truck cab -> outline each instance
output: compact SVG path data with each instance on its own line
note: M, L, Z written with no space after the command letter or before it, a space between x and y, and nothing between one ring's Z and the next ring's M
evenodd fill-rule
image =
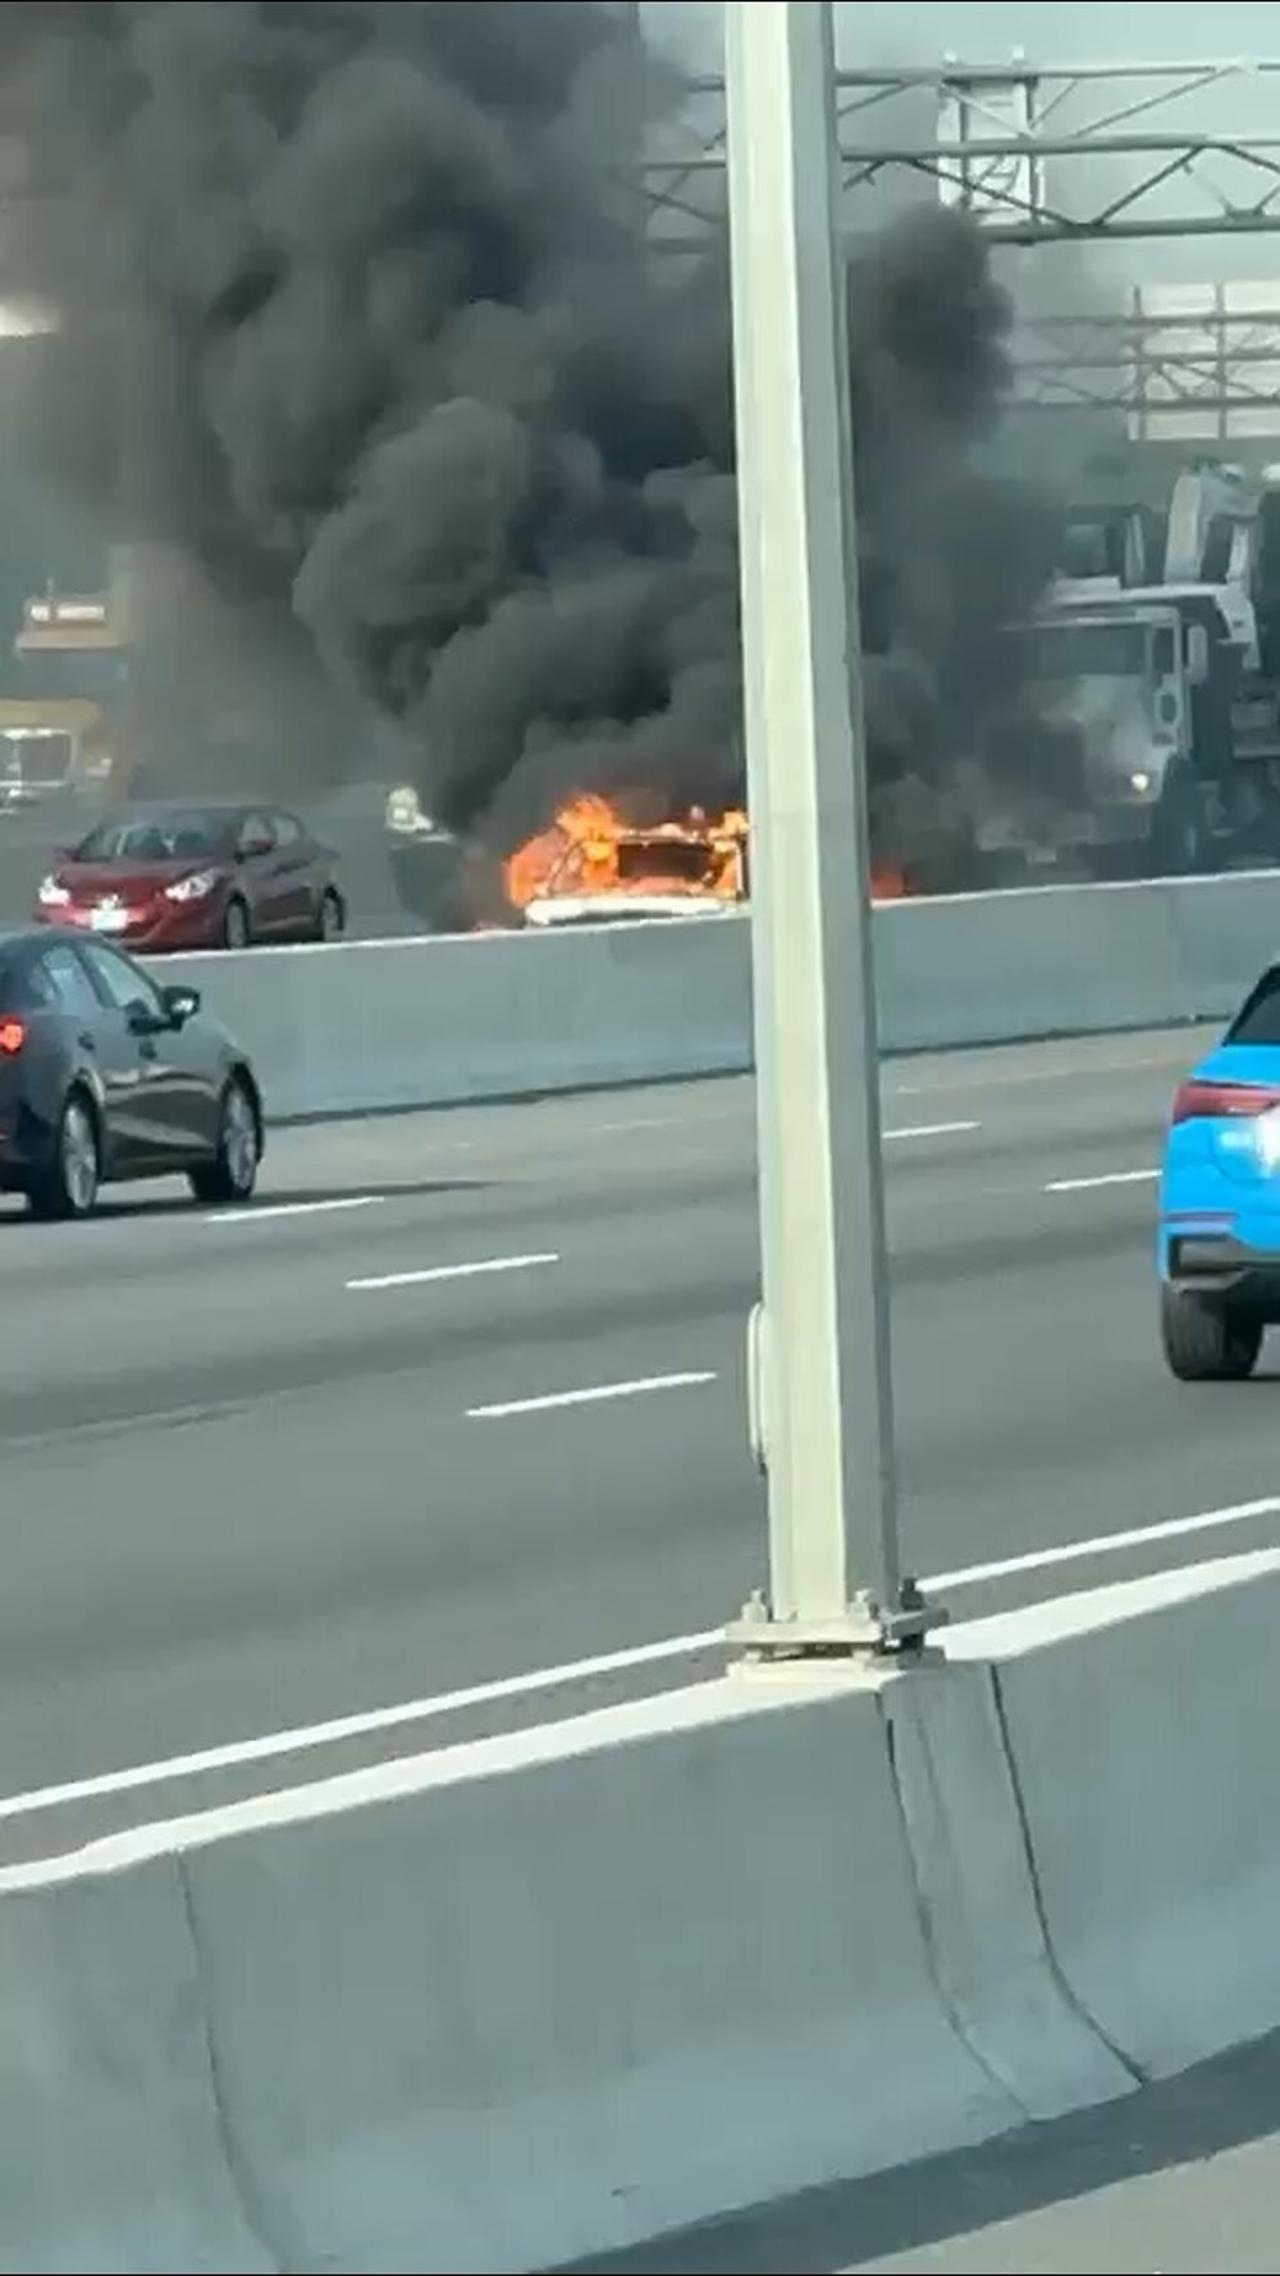
M1145 845L1171 776L1190 759L1194 738L1194 675L1202 659L1202 639L1192 638L1173 600L1134 595L1113 579L1063 580L1027 622L1008 627L1010 700L985 725L982 758L993 797L985 796L977 833L978 852L1025 858L1030 867L1069 866L1109 847Z
M1060 582L1028 625L1014 628L1025 704L1043 744L1058 738L1055 778L1043 784L1053 804L1052 834L1058 846L1135 850L1148 870L1181 872L1201 865L1213 840L1224 846L1257 838L1265 813L1280 817L1280 725L1274 683L1263 673L1254 605L1240 585L1185 581L1134 587L1099 578Z

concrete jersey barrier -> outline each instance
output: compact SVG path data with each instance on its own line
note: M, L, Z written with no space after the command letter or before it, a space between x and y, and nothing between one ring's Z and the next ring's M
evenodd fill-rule
M1021 2122L1130 2092L1140 2080L1280 2023L1274 1924L1280 1857L1271 1639L1280 1609L1280 1550L1029 1607L955 1630L945 1665L877 1677L747 1673L109 1838L72 1859L0 1871L0 2269L69 2271L303 2268L509 2272L583 2261L706 2217L985 2137Z
M882 1046L892 1052L1167 1025L1192 1015L1195 995L1179 955L1170 900L1163 886L1064 888L889 905L875 911L875 945Z
M867 2168L1014 2124L1019 2108L964 2047L934 1995L876 1695L754 1699L739 1686L715 1685L564 1728L539 1749L498 1741L442 1759L402 1800L204 1846L189 1855L193 1913L223 2082L269 2237L291 2266L515 2272L594 2254L766 2193L822 2182L850 2161Z
M87 1875L7 1897L0 1904L0 2263L5 2271L263 2271L276 2265L256 2238L228 2158L180 1858L156 1856L125 1874Z
M626 924L553 933L503 934L270 949L156 962L158 977L191 977L255 1057L275 1116L288 1118L435 1105L747 1070L752 1060L749 925L740 915L711 920ZM874 912L882 1045L888 1053L1158 1026L1226 1016L1265 964L1280 956L1280 872L1228 878L1053 889L884 905Z
M1062 1998L1043 1944L1030 1874L979 1673L908 1687L885 1681L731 1679L364 1774L95 1845L80 1863L0 1873L0 2018L28 2018L0 2072L0 2116L10 2120L34 2054L46 2087L0 2135L0 2269L442 2269L495 2276L601 2253L722 2210L981 2138L1132 2083ZM975 1939L975 1892L992 1916Z
M764 1694L722 1683L303 1791L289 1808L251 1806L172 1829L149 1856L146 1835L98 1847L104 1869L0 1874L0 2196L0 2269L323 2268L516 2272L592 2253L734 2204L1006 2128L1019 2106L971 2054L935 1995L877 1691L790 1686Z
M1265 1550L1227 1558L1171 1581L1159 1600L1141 1583L1112 1591L1118 1617L1040 1642L1032 1629L999 1647L996 1675L1009 1745L1026 1808L1044 1916L1058 1962L1077 1999L1127 2061L1146 2076L1166 2076L1280 2024L1280 1750L1275 1743L1275 1636L1280 1614L1280 1552ZM981 1623L960 1648L985 1656L994 1639Z
M586 933L487 935L270 949L154 961L157 979L191 979L255 1059L274 1115L282 1118L390 1110L741 1070L749 1063L750 985L745 927L728 917L699 923L606 927Z

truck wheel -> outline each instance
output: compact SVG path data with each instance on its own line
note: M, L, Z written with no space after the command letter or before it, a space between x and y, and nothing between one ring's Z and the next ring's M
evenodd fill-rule
M346 915L344 904L336 890L331 887L325 889L318 906L314 927L315 940L331 944L341 939L345 931Z
M1253 1372L1262 1344L1264 1323L1256 1316L1199 1293L1164 1283L1161 1290L1161 1337L1165 1358L1172 1373L1181 1381L1244 1380Z
M1152 825L1152 850L1156 874L1176 876L1194 873L1203 866L1205 851L1205 823L1199 787L1180 766L1169 773Z

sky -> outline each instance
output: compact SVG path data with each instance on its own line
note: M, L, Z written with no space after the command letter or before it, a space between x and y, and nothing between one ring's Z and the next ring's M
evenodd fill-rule
M1280 55L1280 7L1265 0L1235 0L1208 10L1197 0L1164 0L1164 5L1120 8L1105 0L975 0L860 0L836 10L841 61L932 60L949 51L972 60L999 60L1021 45L1029 57L1049 63L1198 59L1203 56ZM707 68L714 68L721 9L710 0L649 0L642 13L655 36L678 43Z
M1184 0L1119 8L1107 0L967 0L860 0L836 8L839 62L843 65L930 64L949 59L995 64L1018 57L1040 66L1274 60L1275 74L1242 74L1147 114L1131 131L1169 133L1188 129L1274 135L1280 146L1280 5L1241 0L1208 9ZM1090 256L1093 278L1126 284L1153 278L1265 277L1280 261L1274 240L1247 243L1200 239L1195 246L1145 243L1121 256ZM651 38L699 69L719 71L721 8L708 0L652 0L641 10ZM1129 82L1123 87L1081 89L1056 114L1063 126L1080 128L1103 111L1156 91L1156 83ZM910 115L899 100L867 114L867 126L903 143L925 140L931 131L931 109L922 106ZM1212 156L1202 163L1222 194L1235 204L1256 197L1264 177ZM1074 213L1089 186L1077 160L1050 162L1049 193ZM1131 179L1132 160L1109 160L1091 181L1104 197ZM1152 211L1171 215L1204 209L1204 194L1176 187ZM1060 256L1040 252L1036 262L1061 267Z
M1164 133L1190 130L1275 136L1280 170L1280 4L1235 0L1209 8L1190 0L1118 8L1109 0L889 0L859 0L836 8L838 61L844 66L929 65L944 59L995 64L1014 59L1043 66L1276 62L1275 73L1244 72L1147 114L1127 131ZM998 268L1024 313L1051 316L1082 308L1119 312L1137 284L1149 308L1191 295L1198 308L1214 284L1227 284L1235 305L1280 306L1280 235L1216 236L1045 247L998 255ZM697 69L719 72L722 7L709 0L651 0L641 10L651 38ZM1195 183L1177 182L1142 210L1171 219L1208 212L1214 188L1225 203L1249 204L1270 186L1270 177L1218 153L1202 159ZM1162 161L1127 158L1046 161L1049 200L1074 215L1124 191L1143 170ZM913 146L938 130L931 96L913 95L867 113L863 131ZM1054 123L1074 129L1159 88L1156 81L1085 86L1062 104ZM898 197L930 195L921 178L899 170L882 176Z

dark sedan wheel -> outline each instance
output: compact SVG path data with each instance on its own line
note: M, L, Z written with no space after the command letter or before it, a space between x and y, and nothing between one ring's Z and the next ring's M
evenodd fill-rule
M235 897L228 902L222 921L222 939L224 947L230 950L239 950L250 946L251 928L248 908L242 899Z
M228 1084L221 1106L217 1150L212 1162L190 1173L191 1190L198 1201L215 1205L248 1201L255 1187L261 1150L257 1113L246 1083L237 1077Z
M45 1219L68 1219L88 1216L95 1206L101 1173L98 1131L93 1109L84 1091L73 1091L63 1105L50 1162L45 1172L30 1185L28 1200L33 1213Z
M1181 1381L1244 1380L1252 1373L1260 1352L1265 1327L1259 1318L1193 1290L1181 1289L1164 1284L1161 1291L1161 1330L1164 1353L1172 1373Z

